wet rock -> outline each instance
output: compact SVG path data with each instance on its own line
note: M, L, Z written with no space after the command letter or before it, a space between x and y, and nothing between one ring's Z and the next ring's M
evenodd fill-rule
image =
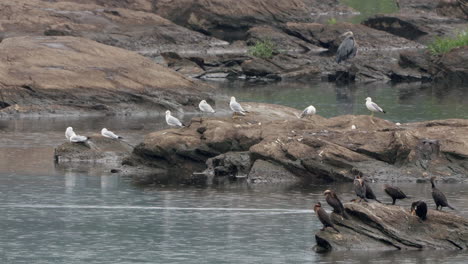
M245 151L240 151L238 152L228 152L214 157L207 160L207 169L204 173L213 176L212 183L217 183L221 182L225 180L235 181L241 179L245 179L250 171L250 167L252 166L249 153Z
M78 162L91 162L115 164L121 163L124 157L131 153L133 149L129 144L121 140L115 140L103 137L99 135L91 135L86 143L75 143L67 142L62 144L55 148L54 153L54 158L57 163ZM111 173L119 172L116 171Z
M271 167L282 166L280 175L294 175L294 177L278 176L281 180L322 181L352 181L356 172L361 173L374 179L386 181L393 180L405 181L426 180L431 176L437 176L458 181L466 179L466 171L468 167L467 137L465 131L468 126L468 121L457 119L404 124L399 126L385 120L368 116L340 116L328 119L316 115L303 119L296 118L300 111L284 107L266 104L242 103L249 112L246 116L222 119L214 118L193 121L188 128L155 132L149 135L145 141L137 147L129 159L134 160L134 166L145 165L157 168L178 168L180 177L189 177L195 171L201 172L207 168L206 160L218 156L215 160L228 160L235 153L250 154L250 165L262 160L272 164L268 166L261 165L220 166L218 173L229 175L232 179L236 170L240 177L245 177L247 167L250 175L266 182L276 182L275 175L259 176L262 168L266 171ZM353 124L358 129L350 129ZM229 156L219 156L228 152ZM217 167L210 163L212 168Z
M244 61L241 65L242 70L245 75L252 77L264 77L272 79L279 79L278 75L281 71L281 68L276 65L269 60L267 59L255 58L253 59Z
M0 110L1 115L69 114L74 115L87 114L98 115L121 114L163 111L167 109L180 111L197 109L199 101L210 97L210 93L214 88L204 84L191 80L136 53L98 43L84 38L62 37L20 37L4 39L0 44L0 73L2 100L4 108Z
M369 18L362 23L365 25L372 28L390 33L397 36L418 42L423 44L427 44L433 41L435 37L446 36L451 36L456 32L466 29L468 22L459 19L439 16L435 12L427 13L419 13L407 12L409 13L391 14L379 14Z
M463 19L468 20L468 1L466 0L444 0L439 2L437 6L437 13L444 16L460 18Z
M178 25L151 12L152 4L148 1L103 1L99 0L79 1L52 1L30 0L20 0L16 1L1 1L0 6L0 16L6 18L1 25L3 38L22 36L38 35L55 36L74 36L88 38L106 44L140 52L144 54L157 54L162 51L204 50L213 46L224 45L228 43L190 30Z
M282 166L274 164L274 163L260 159L257 159L250 170L248 177L248 181L252 183L281 183L285 182L289 183L299 181L300 179L292 173L290 172Z
M462 84L468 82L468 46L456 48L449 52L443 55L435 64L434 75L437 80L448 81L452 83L458 83Z
M218 38L231 41L234 40L244 40L246 37L246 32L252 27L259 25L276 25L291 21L310 21L312 13L317 14L327 12L350 12L350 8L340 4L338 0L316 1L318 0L278 0L273 2L266 0L183 0L179 1L157 1L154 5L154 12L159 15L168 19L176 23Z
M186 58L182 58L181 56L174 52L166 52L161 54L167 64L167 66L176 71L186 76L193 77L197 77L201 75L205 72L203 68L202 68L195 62L191 60Z
M331 215L332 220L340 233L330 229L317 232L315 236L317 244L316 251L365 250L407 250L411 249L420 250L424 249L429 250L441 249L446 250L464 250L468 248L467 238L468 234L468 219L461 217L452 212L439 211L428 209L427 220L422 221L416 216L411 215L408 208L403 208L399 206L386 205L378 203L344 203L345 209L350 217L349 219L345 219L333 213Z

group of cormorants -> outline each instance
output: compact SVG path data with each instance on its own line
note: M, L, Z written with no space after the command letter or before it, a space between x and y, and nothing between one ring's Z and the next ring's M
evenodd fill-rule
M372 189L365 179L361 175L357 175L354 180L354 189L358 199L353 200L356 202L362 202L362 200L368 203L368 199L376 201L380 203ZM326 201L333 209L333 213L339 215L343 218L349 218L341 201L333 190L326 190L323 194L325 195ZM436 188L434 181L435 181L435 177L430 178L432 189L432 196L436 206L436 210L442 210L443 207L447 207L453 210L455 210L448 202L446 197L443 192ZM332 228L339 233L339 231L334 225L329 215L322 207L320 202L317 202L314 207L314 210L317 216L323 225L323 230L328 227ZM384 192L392 198L392 205L395 205L396 200L410 198L400 188L386 184L384 184ZM420 201L413 202L410 209L412 215L417 215L424 222L427 218L428 209L427 205L424 201L418 200Z

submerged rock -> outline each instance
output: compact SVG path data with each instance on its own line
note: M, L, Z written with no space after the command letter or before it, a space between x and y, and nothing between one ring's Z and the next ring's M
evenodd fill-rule
M320 252L334 250L338 251L343 250L406 250L410 249L423 250L439 249L448 250L466 250L468 247L468 219L459 216L452 212L428 210L427 218L424 222L416 216L410 214L409 208L403 208L399 206L387 205L379 203L364 203L345 203L344 207L350 219L345 219L335 213L331 213L331 218L340 233L330 229L326 229L315 234L317 244L315 250Z
M181 180L191 179L194 172L202 172L211 166L212 170L206 174L220 176L227 175L230 179L245 178L253 182L255 178L262 182L275 182L277 175L267 173L281 166L281 181L351 181L356 173L361 173L374 179L388 181L392 180L407 181L426 180L433 176L460 181L466 179L466 169L468 162L468 137L465 132L468 127L468 120L455 119L403 124L399 126L391 122L374 117L345 115L327 119L317 115L302 119L297 118L299 111L288 107L256 103L241 103L251 113L233 118L213 118L193 119L189 127L180 129L172 129L149 134L143 142L137 146L127 161L134 166L145 166L178 172L172 176ZM242 163L231 162L231 156L237 153L250 156ZM208 167L206 163L211 157L218 161L214 166L212 158ZM258 159L269 163L257 162ZM351 129L353 124L358 129Z

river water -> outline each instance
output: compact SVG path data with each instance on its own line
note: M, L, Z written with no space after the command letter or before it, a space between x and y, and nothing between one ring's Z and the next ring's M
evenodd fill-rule
M217 186L142 186L110 173L108 169L95 164L55 165L53 161L53 148L64 142L64 129L72 125L79 134L90 135L105 127L122 135L133 145L139 142L151 131L166 128L163 115L141 117L24 118L0 120L0 224L2 232L0 239L0 263L402 263L466 263L468 254L464 252L405 251L385 252L345 252L318 254L313 251L314 234L321 226L311 209L316 201L325 201L320 193L329 188L336 189L345 201L354 198L351 184L321 185L250 185L240 184ZM365 97L372 96L389 114L380 116L396 122L405 122L444 118L464 118L468 112L465 93L467 87L453 87L449 89L416 84L393 86L386 84L363 84L338 87L332 84L319 82L262 84L256 83L217 83L223 90L217 101L217 108L227 108L228 96L234 95L241 101L253 101L283 104L301 109L313 103L321 115L329 117L341 114L367 114L363 103ZM468 216L468 184L440 184L439 187L446 193L450 202L459 210L453 213ZM432 206L429 184L405 184L401 188L418 199L424 199ZM390 202L381 189L381 184L375 183L374 190L386 202ZM399 203L408 209L411 200ZM194 116L189 113L181 118L187 120Z

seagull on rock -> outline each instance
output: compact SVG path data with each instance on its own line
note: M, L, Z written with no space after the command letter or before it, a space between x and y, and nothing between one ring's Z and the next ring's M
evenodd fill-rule
M110 131L105 128L104 127L101 131L101 135L104 137L114 139L122 139L122 137L117 135L111 131Z
M235 97L233 96L232 95L230 102L230 108L234 113L238 113L244 116L245 116L245 112L248 112L244 110L241 105L237 102Z
M79 135L74 134L76 135L71 136L69 140L71 141L69 142L76 143L83 143L87 141L88 139L88 137Z
M184 127L184 126L180 120L175 117L174 118L171 114L171 111L168 110L165 112L165 116L167 124L170 126Z
M312 105L309 106L303 110L303 111L300 116L300 118L303 118L309 115L313 115L316 114L316 108Z
M372 99L369 97L367 97L366 100L366 106L369 111L371 111L371 116L373 116L374 112L379 112L386 113L383 109L376 104L377 103L372 102Z
M199 104L199 109L203 112L211 113L215 113L215 110L211 107L212 106L205 101L207 100L202 100Z
M74 132L72 127L67 127L65 134L66 139L69 140L70 140L71 137L77 134Z

